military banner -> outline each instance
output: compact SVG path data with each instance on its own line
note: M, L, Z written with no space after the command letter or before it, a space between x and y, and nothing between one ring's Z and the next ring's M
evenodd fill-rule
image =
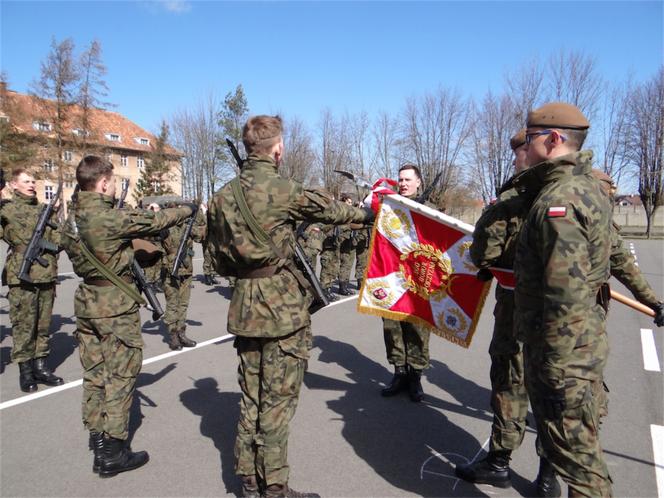
M358 311L396 320L406 320L426 327L436 334L466 348L470 345L490 284L476 279L477 268L472 264L469 255L473 227L435 210L398 195L384 196L374 225L366 273L358 300Z

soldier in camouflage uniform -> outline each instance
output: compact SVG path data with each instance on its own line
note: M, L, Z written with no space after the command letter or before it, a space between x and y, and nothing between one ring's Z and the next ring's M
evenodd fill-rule
M304 252L308 259L313 270L316 270L317 259L323 248L323 242L325 235L323 231L324 225L320 223L311 223L308 224L299 238L300 245L302 246Z
M63 380L52 373L47 364L47 358L50 352L49 343L49 330L55 293L57 274L57 255L50 252L44 253L43 258L48 264L44 267L37 263L32 265L29 275L33 283L22 282L18 276L24 255L44 206L38 203L36 193L36 183L34 177L22 169L15 169L12 174L11 184L14 194L12 202L3 204L0 214L0 225L2 229L2 237L9 247L5 268L7 283L9 287L10 320L12 324L13 345L11 355L12 361L19 363L19 384L22 391L31 392L37 390L37 383L53 386L63 384ZM60 241L60 233L47 226L43 237L57 246Z
M413 402L420 402L423 398L423 391L421 383L421 372L429 366L429 348L430 332L423 327L409 322L383 319L384 337L388 362L394 366L395 372L388 386L381 391L382 396L393 396L404 390L408 389L410 398ZM405 164L400 168L398 183L400 195L411 199L415 197L421 184L421 174L416 165Z
M186 318L191 292L193 269L193 242L203 242L206 231L205 218L200 210L192 228L191 235L185 245L185 253L183 261L179 268L178 275L174 277L171 273L182 237L185 231L186 222L182 222L175 226L170 228L163 244L166 252L165 261L167 273L164 283L164 291L166 299L166 308L163 320L169 332L169 347L173 350L180 350L184 347L195 347L197 343L186 336Z
M470 482L505 487L511 486L509 463L511 453L521 445L524 436L529 402L524 380L522 345L516 338L513 322L514 304L514 290L497 284L495 293L494 324L493 334L489 349L491 360L490 376L491 384L491 406L494 412L489 452L486 458L472 464L456 466L456 475ZM518 193L514 187L515 178L524 173L528 166L526 159L525 128L512 137L510 144L515 156L515 175L500 188L498 199L486 208L475 226L470 253L473 262L480 270L477 277L486 281L492 278L489 267L496 267L509 270L513 269L515 248L520 228L533 200L526 192ZM551 465L542 458L537 481L538 496L560 496L560 488Z
M236 335L235 346L239 356L238 379L242 393L238 431L235 448L236 472L242 478L242 496L304 496L288 487L289 469L287 458L288 425L295 412L308 355L307 340L311 325L308 308L312 300L308 284L302 282L292 260L295 228L301 220L339 225L351 222L363 222L372 218L373 213L336 202L322 192L305 189L300 183L280 177L277 170L284 152L281 118L268 116L257 116L249 119L243 130L243 140L248 156L237 179L227 184L213 197L208 215L211 249L217 270L221 275L236 274L237 280L229 309L228 331ZM250 216L238 200L245 196ZM259 238L264 229L271 242Z
M518 338L523 341L526 386L536 420L540 444L538 449L568 484L570 496L611 496L611 483L599 440L599 402L592 386L602 380L608 353L608 344L605 327L606 301L601 289L609 277L611 244L611 205L591 173L591 151L580 151L590 124L576 106L552 102L528 113L526 138L528 162L531 166L527 189L537 196L523 224L517 245L515 260L515 325ZM514 184L521 189L518 178Z
M339 253L339 294L345 296L353 295L353 291L349 287L349 282L353 264L355 257L355 244L354 229L359 226L355 224L351 225L350 224L340 227L338 239ZM341 196L341 201L351 206L353 205L353 198L347 194Z
M363 227L355 230L355 240L356 244L355 251L356 258L355 267L355 275L357 283L356 290L360 290L366 269L368 258L368 254L371 235L371 227Z
M204 284L210 286L219 284L218 283L214 276L214 271L212 259L210 253L207 242L207 236L201 244L203 251L203 266ZM202 212L205 218L207 214L207 203L202 203L201 208Z
M328 295L333 296L333 284L338 279L339 273L340 258L339 249L339 239L341 227L327 225L324 230L325 236L322 243L322 251L320 256L321 264L320 280L321 286L327 291Z
M93 471L106 478L142 466L148 461L147 451L132 452L126 443L128 435L129 416L136 379L141 369L143 344L138 304L142 300L133 281L131 270L134 253L131 243L132 239L150 236L191 216L193 206L164 210L157 213L145 210L114 210L115 182L112 163L98 156L86 156L78 165L76 175L81 190L64 228L62 241L77 275L83 279L75 294L76 333L83 372L83 394L82 411L84 427L89 431L89 444L94 450Z

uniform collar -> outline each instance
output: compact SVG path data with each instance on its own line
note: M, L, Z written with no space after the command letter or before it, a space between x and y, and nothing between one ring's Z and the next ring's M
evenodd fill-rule
M14 199L17 203L21 204L34 205L38 204L38 200L36 195L34 196L29 196L21 193L15 190L14 195Z
M512 181L515 187L521 192L525 190L537 189L541 189L544 185L558 181L564 177L569 176L577 176L591 173L593 152L589 150L584 150L557 157L548 161L545 161L529 168L520 174L513 177Z
M113 209L114 203L114 199L111 197L100 193L87 191L80 191L78 194L78 199L77 206L80 208L89 209L94 208L101 209Z
M278 167L275 161L271 156L261 155L255 155L251 154L247 159L246 163L243 167L253 168L260 169L267 168L271 168L276 171Z

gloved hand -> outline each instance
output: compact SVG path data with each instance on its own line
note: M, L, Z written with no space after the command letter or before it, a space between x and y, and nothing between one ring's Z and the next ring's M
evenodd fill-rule
M477 279L483 282L487 282L493 279L493 274L490 270L486 268L481 268L476 275Z
M565 388L553 388L541 382L541 387L542 391L541 395L541 399L544 411L545 418L551 420L557 420L561 418L566 407Z
M655 316L654 323L659 327L660 327L664 326L664 303L660 303L652 309L655 311Z

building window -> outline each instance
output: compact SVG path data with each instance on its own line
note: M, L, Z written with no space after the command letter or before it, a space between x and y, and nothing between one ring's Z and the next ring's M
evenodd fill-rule
M127 167L128 165L128 156L124 154L122 154L120 160L121 166L123 167Z
M81 136L88 136L89 134L89 132L82 129L81 129L75 128L77 129L73 129L72 132L74 135Z
M51 131L51 124L47 122L43 121L39 121L37 122L33 122L33 128L38 131L46 132L47 131Z
M139 137L135 137L135 140L138 144L148 146L150 145L150 142L148 138Z
M0 122L5 123L9 123L9 117L4 115L3 115L1 116L0 117Z
M105 136L107 140L115 142L119 142L121 141L121 137L119 134L113 133L106 133Z
M140 169L144 168L144 159L143 157L139 155L137 158L137 167Z
M53 186L49 185L45 185L44 190L45 188L44 195L45 199L49 201L54 197L54 195Z
M52 159L45 159L43 165L43 170L48 173L53 172L54 168L54 164Z
M73 156L72 151L65 150L64 152L63 150L63 160L66 162L71 162L73 158Z
M160 190L161 188L161 182L158 180L152 180L151 183L152 190L155 191L155 192Z
M129 178L122 178L121 183L121 189L123 190L129 186Z
M64 187L67 188L73 188L74 186L74 176L71 174L66 174L64 180Z

